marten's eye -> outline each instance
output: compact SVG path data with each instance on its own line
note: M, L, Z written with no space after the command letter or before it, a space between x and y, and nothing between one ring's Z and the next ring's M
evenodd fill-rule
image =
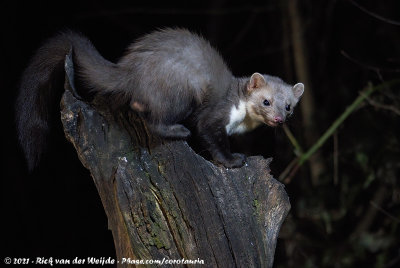
M265 99L263 103L265 106L270 106L270 102L269 101Z
M286 105L286 111L290 111L291 108L290 105Z

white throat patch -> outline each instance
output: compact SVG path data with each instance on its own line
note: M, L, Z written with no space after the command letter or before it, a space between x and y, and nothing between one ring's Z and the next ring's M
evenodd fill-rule
M230 135L236 133L242 133L246 131L248 129L241 129L244 128L240 126L241 124L244 120L246 116L246 102L241 100L237 108L234 104L232 107L230 111L229 122L226 126L226 131L228 135Z

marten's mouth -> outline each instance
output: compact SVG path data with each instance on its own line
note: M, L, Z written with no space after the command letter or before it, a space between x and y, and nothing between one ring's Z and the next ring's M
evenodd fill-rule
M270 120L265 120L265 122L264 123L269 126L274 127L275 127L279 124L277 122Z

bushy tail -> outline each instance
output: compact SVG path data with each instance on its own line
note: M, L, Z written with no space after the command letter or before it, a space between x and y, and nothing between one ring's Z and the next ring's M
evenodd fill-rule
M69 31L60 34L50 39L36 52L22 76L16 106L16 121L19 141L28 163L29 170L32 171L37 165L40 159L48 138L50 121L54 105L58 107L60 95L64 87L56 88L56 79L64 76L64 64L65 58L71 49L73 50L74 64L78 66L79 76L92 88L97 90L112 91L116 89L121 78L116 65L104 59L98 52L87 38L75 32Z

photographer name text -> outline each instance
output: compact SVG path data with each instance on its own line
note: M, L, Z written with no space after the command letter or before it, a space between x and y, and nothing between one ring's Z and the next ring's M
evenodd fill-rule
M5 264L23 265L29 264L42 265L47 265L51 266L58 265L98 265L104 266L105 265L122 264L143 265L141 264L168 265L173 265L204 264L204 260L198 259L193 260L187 259L169 259L165 258L158 260L157 259L153 260L134 259L128 258L121 258L121 260L117 260L111 257L92 257L82 258L76 257L71 259L67 258L40 257L32 258L13 258L7 257L3 260Z

